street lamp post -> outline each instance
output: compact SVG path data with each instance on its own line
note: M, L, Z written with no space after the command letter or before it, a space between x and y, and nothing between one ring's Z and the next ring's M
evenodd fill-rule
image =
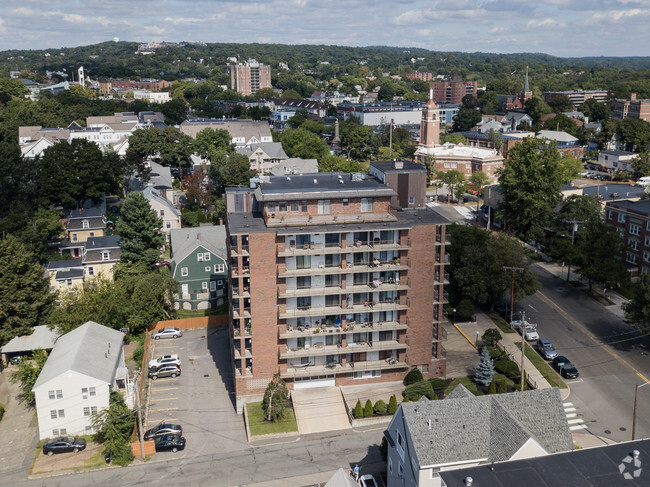
M453 322L455 326L455 318L456 310L454 307L453 312Z
M577 232L578 224L582 224L585 222L583 221L571 220L569 221L565 221L565 223L569 223L573 224L572 228L571 241L572 249L573 251L575 235L576 230ZM571 263L572 265L573 255L569 260L567 274L567 282L569 282L570 281Z
M638 389L647 385L650 384L650 383L646 382L644 384L640 385L636 384L635 389L634 405L633 410L632 436L632 440L635 440L636 426L637 403L638 393Z

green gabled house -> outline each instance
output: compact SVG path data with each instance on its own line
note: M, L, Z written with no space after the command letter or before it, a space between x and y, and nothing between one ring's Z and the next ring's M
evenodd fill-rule
M177 309L183 309L192 310L214 308L222 305L227 302L227 266L226 233L225 226L206 225L200 227L176 229L170 231L170 238L171 256L170 267L172 275L179 283L178 292L175 305Z

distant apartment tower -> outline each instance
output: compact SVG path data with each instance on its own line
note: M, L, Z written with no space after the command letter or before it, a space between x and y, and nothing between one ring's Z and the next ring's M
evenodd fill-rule
M569 98L574 108L577 108L588 100L593 99L598 102L603 103L607 101L608 90L573 90L571 91L551 91L543 92L543 99L545 103L549 103L555 98L561 96L565 96Z
M431 81L434 77L433 73L427 72L420 72L416 70L406 74L407 78L412 80L417 79L425 81Z
M476 98L477 96L477 81L441 80L443 81L431 81L430 86L433 90L433 99L437 104L444 103L461 104L464 96L470 95Z
M260 63L253 59L249 59L247 62L230 65L231 89L245 96L250 95L263 88L271 88L271 77L270 66Z
M401 381L411 368L416 367L427 377L445 376L445 364L442 343L443 304L448 301L444 287L447 281L446 226L449 222L439 213L423 204L426 173L412 163L373 163L375 175L322 173L310 175L261 176L255 189L228 188L226 192L230 304L230 334L238 412L246 402L260 398L274 374L279 373L290 389ZM412 198L401 193L417 185L423 186ZM402 197L401 207L411 209L400 211L390 204Z
M637 99L636 93L632 93L629 100L620 99L616 99L615 102L613 117L619 120L622 120L626 118L634 118L644 120L650 123L650 100L646 99Z

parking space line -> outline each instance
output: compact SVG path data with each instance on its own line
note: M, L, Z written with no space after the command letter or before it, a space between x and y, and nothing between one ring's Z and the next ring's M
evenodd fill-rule
M152 392L159 392L172 390L176 390L179 388L177 387L169 387L171 388L155 389L155 391L152 390Z
M172 408L165 408L155 409L151 409L150 412L159 412L166 411L177 410L180 408L174 407Z
M176 400L179 398L177 397L171 397L169 398L156 398L151 400L154 401L163 401L172 400Z

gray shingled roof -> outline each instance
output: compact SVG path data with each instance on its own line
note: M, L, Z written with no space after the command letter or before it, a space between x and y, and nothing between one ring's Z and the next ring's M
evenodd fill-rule
M10 341L1 348L2 353L13 353L33 351L37 349L49 350L53 348L58 336L56 332L45 325L34 326L31 334L12 338Z
M173 261L177 263L182 261L195 249L199 246L203 247L207 250L221 257L227 262L226 237L226 227L223 225L207 225L203 226L190 228L172 229L170 232L171 256Z
M47 267L48 270L53 270L58 269L58 270L70 268L83 268L83 264L81 259L66 259L68 260L52 261L48 262Z
M55 279L58 280L74 279L78 279L83 278L84 274L84 268L67 268L65 269L57 270Z
M68 371L72 371L95 378L110 384L117 369L124 334L117 330L89 321L58 339L33 388L35 390Z
M66 226L66 230L85 230L102 229L106 227L106 223L103 217L92 217L88 218L74 218L69 220ZM83 224L84 220L88 222L88 226L84 228Z
M149 201L155 200L166 207L173 215L177 216L181 216L181 212L166 198L164 198L158 190L150 186L148 186L142 190L143 197Z
M87 239L85 247L87 251L92 250L103 249L107 249L120 248L121 236L117 235L111 235L109 236L95 237L91 237Z
M501 461L512 457L529 438L535 439L547 453L555 453L572 449L572 441L559 390L555 388L496 395L466 397L464 393L459 392L459 397L452 396L442 401L422 401L415 403L403 403L401 407L420 467L474 459L485 459L489 461ZM431 419L432 429L427 428Z
M242 154L249 158L254 153L259 149L260 149L267 155L272 159L287 159L288 157L283 148L281 142L266 142L264 143L252 144L249 146L243 147L239 147L235 149L237 153Z
M318 163L317 159L288 158L271 169L270 174L274 176L279 176L295 174L309 174L318 173Z

